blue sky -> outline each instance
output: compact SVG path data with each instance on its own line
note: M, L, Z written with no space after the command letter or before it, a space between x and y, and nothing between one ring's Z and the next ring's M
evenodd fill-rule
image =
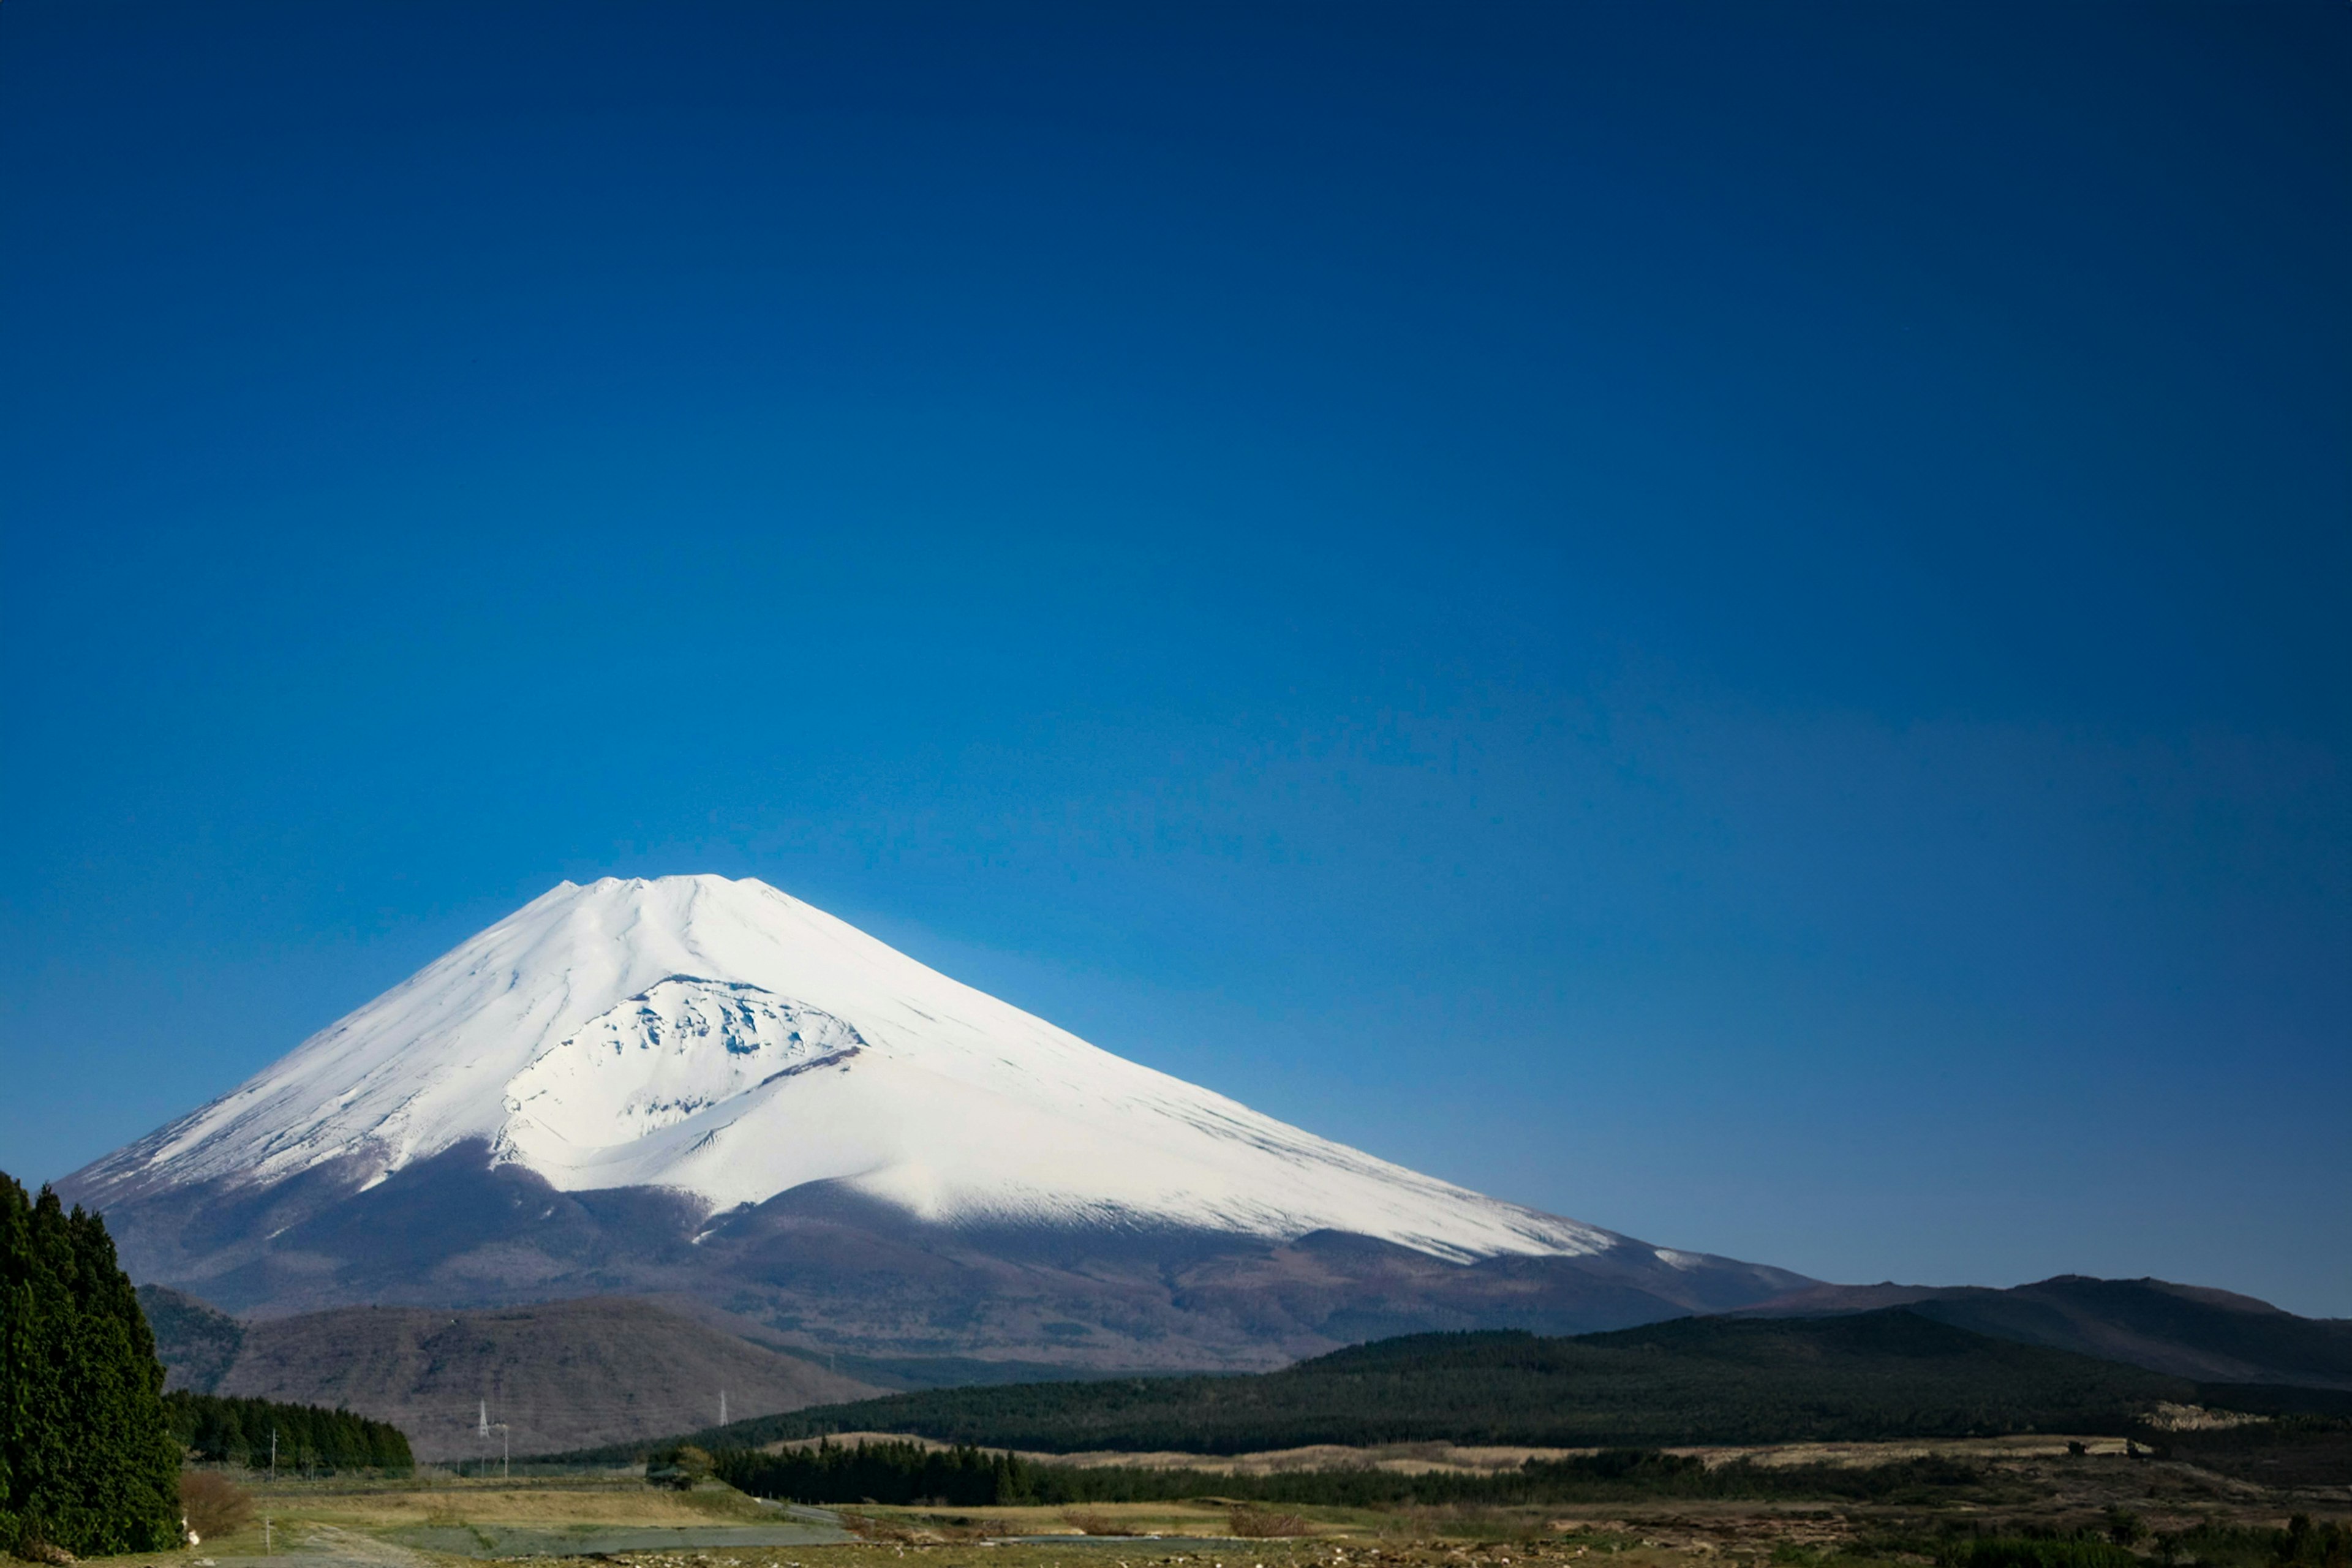
M2352 617L2344 613L2352 466L2352 15L2337 5L137 5L17 0L0 10L0 1169L53 1178L219 1091L555 879L705 869L766 879L1106 1046L1423 1170L1653 1239L1850 1279L2011 1283L2063 1270L2191 1279L2352 1316Z

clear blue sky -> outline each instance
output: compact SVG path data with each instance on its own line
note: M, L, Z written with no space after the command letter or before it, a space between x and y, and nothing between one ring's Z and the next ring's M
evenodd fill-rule
M0 10L0 1169L53 1178L219 1091L557 879L703 870L761 876L1106 1046L1414 1166L1639 1236L1845 1279L2009 1283L2067 1269L2223 1284L2309 1312L2352 1312L2352 13L2339 4L2200 5L436 4L12 1Z

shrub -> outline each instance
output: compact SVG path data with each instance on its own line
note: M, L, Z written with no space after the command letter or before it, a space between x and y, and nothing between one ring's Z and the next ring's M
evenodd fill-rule
M687 1491L714 1474L715 1464L712 1456L703 1448L693 1445L679 1445L649 1457L646 1476L648 1483Z
M1962 1540L1942 1557L1947 1568L2139 1568L2139 1559L2126 1548L2093 1536L2047 1537L1992 1537Z
M1131 1536L1139 1533L1136 1530L1124 1524L1114 1517L1097 1510L1074 1510L1064 1512L1062 1518L1064 1521L1088 1536Z
M193 1537L210 1540L228 1533L250 1521L254 1510L251 1500L246 1490L215 1470L190 1470L182 1472L179 1482L179 1494L183 1517Z
M1234 1536L1253 1539L1305 1536L1312 1529L1305 1520L1297 1515L1275 1512L1250 1507L1240 1507L1233 1510L1229 1517L1229 1528Z

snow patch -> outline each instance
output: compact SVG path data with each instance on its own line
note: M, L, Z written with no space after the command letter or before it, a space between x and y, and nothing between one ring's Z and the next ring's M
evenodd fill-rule
M1180 1225L1287 1239L1322 1228L1375 1237L1460 1262L1500 1255L1584 1255L1617 1245L1610 1232L1477 1194L1291 1127L1222 1096L1116 1056L944 975L760 881L685 877L559 886L310 1039L239 1089L92 1166L79 1178L91 1197L214 1181L255 1185L365 1155L370 1184L471 1139L567 1192L646 1185L678 1190L724 1211L815 1181L837 1181L929 1220ZM1660 1260L1687 1269L1702 1259L1661 1249Z

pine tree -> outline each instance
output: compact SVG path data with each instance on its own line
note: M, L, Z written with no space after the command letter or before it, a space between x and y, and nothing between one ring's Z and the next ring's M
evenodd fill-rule
M67 1210L48 1188L28 1202L22 1185L0 1174L0 1548L38 1540L79 1554L166 1549L179 1543L177 1493L178 1450L165 1422L161 1397L163 1374L148 1329L99 1215Z
M161 1549L177 1544L179 1447L170 1434L162 1405L163 1373L150 1330L100 1215L76 1209L68 1221L76 1245L89 1394L82 1439L103 1457L104 1471L91 1476L95 1492L104 1499L100 1531L110 1552Z
M0 1550L14 1549L21 1541L25 1480L20 1457L26 1443L30 1421L34 1342L30 1205L23 1187L0 1173Z

